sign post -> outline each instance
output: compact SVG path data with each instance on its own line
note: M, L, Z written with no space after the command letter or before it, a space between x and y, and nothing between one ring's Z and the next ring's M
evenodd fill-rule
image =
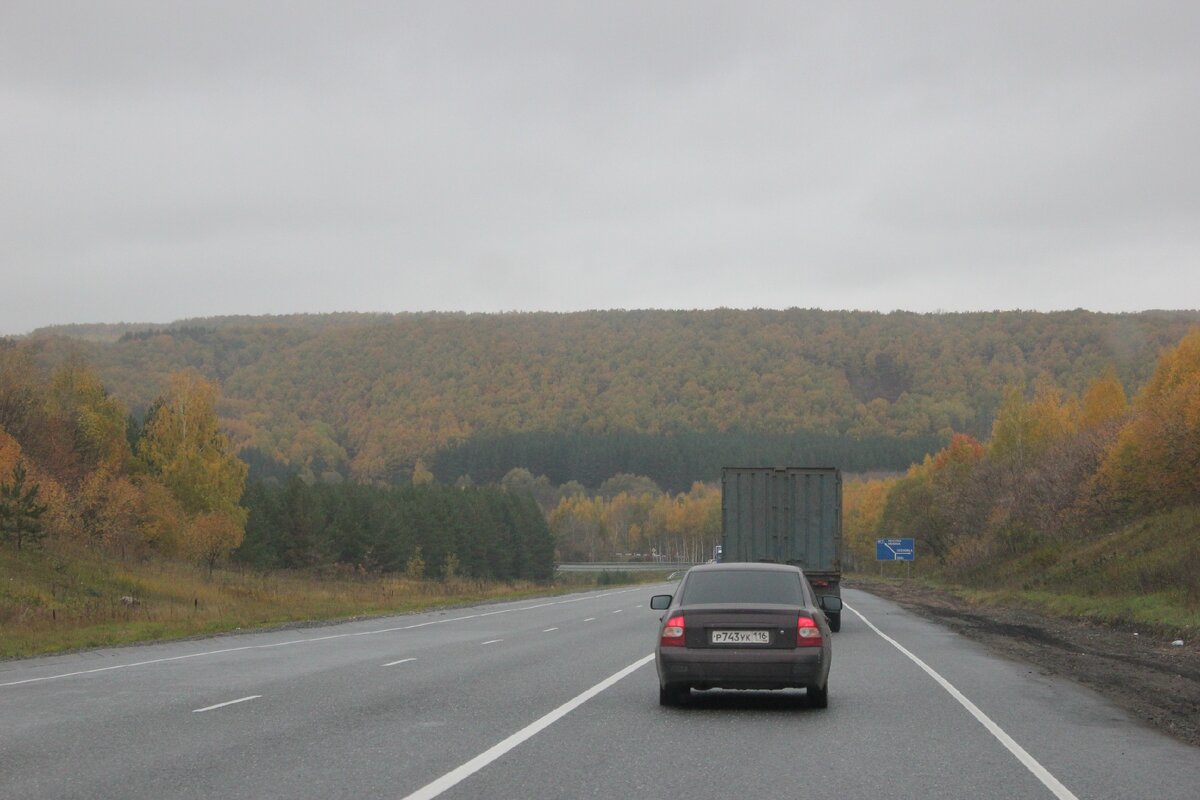
M915 561L915 542L913 538L895 538L893 539L878 539L876 543L877 547L876 558L880 565L880 574L883 575L883 561L905 561L910 562ZM911 562L907 573L911 576Z

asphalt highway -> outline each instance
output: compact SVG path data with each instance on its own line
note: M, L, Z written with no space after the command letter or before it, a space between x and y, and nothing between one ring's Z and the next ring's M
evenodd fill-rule
M651 654L660 614L649 609L649 596L664 587L628 588L307 628L115 649L0 663L0 798L581 798L684 798L829 797L847 800L894 798L1035 798L1195 798L1200 796L1200 751L1147 729L1087 689L992 654L953 633L865 593L847 591L842 631L835 635L828 710L804 709L801 692L696 692L684 708L660 708Z

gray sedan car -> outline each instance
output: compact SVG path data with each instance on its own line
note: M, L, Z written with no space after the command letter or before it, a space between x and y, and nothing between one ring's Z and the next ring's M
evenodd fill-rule
M831 659L831 630L824 614L841 612L841 598L831 596L816 597L800 569L794 566L758 563L722 563L694 567L686 573L675 595L655 595L650 607L664 611L655 659L660 683L660 704L677 705L688 697L691 689L768 689L805 688L809 707L826 708L828 701L828 677Z

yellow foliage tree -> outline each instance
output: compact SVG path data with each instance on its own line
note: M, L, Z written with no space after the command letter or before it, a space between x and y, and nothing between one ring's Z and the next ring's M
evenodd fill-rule
M843 483L844 530L845 543L850 569L864 569L869 562L874 559L875 540L878 536L879 526L890 488L895 484L897 478L870 480L848 480Z
M1089 385L1083 397L1080 423L1082 428L1094 428L1121 418L1128 413L1128 401L1123 387L1114 370L1110 368L1099 378Z
M9 474L21 456L21 448L19 443L0 426L0 475L4 475Z
M233 454L227 438L219 429L215 408L218 392L217 387L194 371L189 370L173 374L167 393L158 400L149 414L138 453L161 483L168 488L189 520L184 529L187 535L180 545L183 552L194 555L211 569L223 555L215 551L224 546L226 554L240 543L247 512L239 504L244 488L248 467Z
M127 412L123 405L108 393L97 374L79 358L71 358L56 370L52 378L48 395L48 405L51 413L74 422L77 433L79 450L93 465L108 471L123 469L132 455L126 434Z
M1163 354L1153 375L1135 401L1133 418L1122 430L1115 444L1101 465L1100 480L1121 503L1132 508L1153 509L1198 502L1200 498L1200 328L1193 328L1177 346Z
M140 542L139 527L139 515L142 497L139 490L128 477L100 468L87 474L80 486L77 501L82 531L88 544L99 545L119 552L124 558L131 547L135 546Z
M434 475L425 465L422 461L417 461L414 467L412 477L412 482L414 486L419 486L432 484L434 480Z
M215 408L218 392L217 386L191 370L173 374L167 392L150 412L139 448L139 454L179 500L189 514L219 512L236 519L244 516L244 510L237 506L243 491L248 467L232 454L227 438L219 430Z
M1026 401L1022 386L1010 385L1006 390L994 424L990 444L990 454L999 462L1013 465L1019 468L1042 455L1050 446L1068 436L1076 429L1077 407L1073 400L1064 399L1059 389L1047 381L1041 381L1032 401Z
M158 480L150 476L141 476L138 480L138 485L141 492L141 505L139 511L139 532L141 540L151 547L167 552L180 552L183 548L187 524L187 515L171 491Z

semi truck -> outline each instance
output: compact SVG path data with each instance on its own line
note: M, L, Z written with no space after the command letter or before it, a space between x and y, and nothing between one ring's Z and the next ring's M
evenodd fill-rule
M798 566L803 570L816 594L841 596L842 484L840 469L834 468L787 467L724 467L722 471L722 528L721 561L786 563ZM832 631L840 630L840 612L826 614Z

